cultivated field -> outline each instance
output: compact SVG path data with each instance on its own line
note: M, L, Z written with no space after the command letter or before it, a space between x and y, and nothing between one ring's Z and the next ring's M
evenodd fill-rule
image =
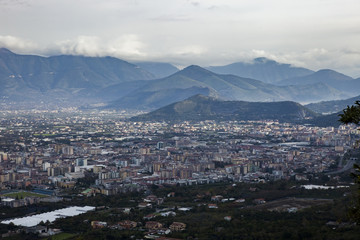
M49 196L41 194L25 191L18 191L20 192L15 192L3 194L0 196L10 197L8 198L13 198L17 199L15 198L21 199L27 197L38 197L42 198L47 197Z

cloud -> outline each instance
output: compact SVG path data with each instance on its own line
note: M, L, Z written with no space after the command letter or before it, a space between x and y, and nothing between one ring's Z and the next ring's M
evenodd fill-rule
M195 45L191 45L187 46L181 47L174 52L175 55L184 56L196 56L203 55L206 51L206 50L203 46Z
M189 21L192 19L186 15L180 15L168 14L166 15L162 15L157 17L151 18L151 20L158 21L174 22Z
M195 7L197 7L201 4L197 1L187 1L191 3L190 4L194 6Z
M0 0L0 6L9 6L24 5L28 5L29 3L29 1L25 0Z
M108 49L108 53L113 55L120 56L135 57L146 56L146 53L142 50L145 46L145 44L141 42L138 36L133 34L128 34L120 37L114 40L109 42Z
M111 40L102 39L96 36L80 36L75 39L63 41L61 41L56 44L62 54L78 55L91 56L112 56L122 58L134 59L147 55L143 50L144 44L140 41L138 35L127 34Z
M347 48L341 49L332 49L316 48L303 52L299 54L295 55L295 53L291 55L292 58L297 60L297 65L303 65L316 70L325 68L329 68L349 75L353 77L359 77L360 73L358 70L360 67L360 49L351 49Z
M73 40L67 40L58 42L57 44L60 48L60 52L63 54L79 55L92 56L100 56L102 51L101 46L99 42L99 38L94 36L79 36L77 39Z
M17 37L6 35L8 36L1 36L0 34L0 47L2 47L10 49L14 51L23 52L27 52L37 49L37 45L34 43L28 40L25 40Z
M308 68L316 71L322 69L332 69L354 77L359 77L360 75L359 70L356 70L360 68L360 49L349 48L339 49L312 48L303 51L281 52L277 52L261 50L253 50L247 55L253 58L260 57L265 57L276 61L282 63L289 63L295 66Z

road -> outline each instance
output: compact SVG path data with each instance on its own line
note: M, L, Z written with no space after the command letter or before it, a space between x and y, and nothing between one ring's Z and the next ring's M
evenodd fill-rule
M343 168L332 172L326 173L329 174L337 174L347 171L352 168L353 168L353 166L355 162L355 160L349 160ZM341 159L339 164L341 167L343 160L343 159ZM340 164L341 162L341 166Z

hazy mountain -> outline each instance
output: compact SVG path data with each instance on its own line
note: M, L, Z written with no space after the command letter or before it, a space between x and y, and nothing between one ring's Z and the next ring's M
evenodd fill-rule
M354 79L350 77L343 74L330 69L323 69L309 75L301 77L290 78L278 82L285 85L294 84L300 85L301 84L307 84L317 82L322 82L326 83L340 81L349 81Z
M168 105L168 104L180 101L197 94L200 94L208 96L217 96L216 92L206 87L200 87L195 86L187 88L177 88L163 89L156 91L148 91L135 94L130 94L116 101L111 102L106 108L119 109L134 109L151 110L159 108Z
M81 89L97 89L119 83L128 81L154 79L154 75L144 70L137 66L116 58L110 57L95 57L73 56L61 55L63 56L44 57L28 55L19 55L3 48L0 51L0 83L2 87L2 94L16 99L16 96L27 98L33 98L35 92L44 93L58 89L73 91Z
M6 49L0 49L0 90L1 104L6 107L8 102L25 102L31 107L38 103L45 105L49 103L73 106L104 103L106 101L110 102L109 107L120 108L153 109L161 107L177 101L183 100L193 95L198 94L218 97L225 100L262 101L283 101L288 100L300 102L313 102L346 98L350 96L338 90L326 83L319 82L309 85L278 86L260 81L228 74L218 74L197 66L193 65L160 79L154 79L155 75L138 66L113 57L95 57L73 56L64 55L60 56L46 57L16 54ZM176 70L170 64L154 63L142 63L156 74L166 74ZM265 59L257 59L257 65L284 65ZM287 64L288 69L293 68Z
M132 120L137 121L178 121L219 120L264 120L268 119L284 121L298 121L308 117L315 117L317 114L297 103L288 101L282 102L256 102L234 101L224 101L213 98L200 95L196 95L185 100L171 104L149 113L133 117Z
M276 84L283 85L303 85L317 83L323 83L334 88L349 94L358 94L360 91L360 79L354 79L341 73L328 69L324 69L316 72L307 76L299 77L288 79L282 80Z
M105 101L113 101L120 98L125 96L139 88L146 85L146 83L147 85L149 80L140 80L136 81L130 81L124 82L107 87L99 89L98 89L87 94L87 95L91 96L95 96L104 100Z
M265 58L255 58L252 62L248 63L244 62L238 62L223 66L212 66L207 68L207 69L216 73L223 74L231 74L247 78L257 79L267 83L272 83L280 81L286 79L296 77L310 75L313 71L305 68L295 67L288 64L279 63L275 61Z
M173 65L168 63L154 62L135 62L134 64L147 71L151 73L157 78L162 78L170 75L175 73L180 70L174 66Z
M315 84L307 86L277 86L265 83L258 80L244 78L233 75L223 75L214 73L201 67L192 65L170 76L160 79L149 81L134 91L110 104L111 107L123 108L127 108L131 105L133 107L148 109L154 108L155 105L160 107L158 99L163 99L162 106L172 103L174 98L172 95L174 91L178 93L183 89L191 89L192 94L203 94L203 88L209 89L212 96L216 95L220 98L226 100L265 101L278 101L291 100L303 102L311 102L323 100L339 99L345 96L342 93L324 84ZM185 99L176 98L178 101ZM189 96L187 93L181 96ZM166 101L167 98L172 101Z
M325 101L324 101L317 103L313 103L305 105L308 108L316 112L321 113L335 113L340 112L348 106L350 106L354 104L356 100L360 100L360 95L355 97L343 100Z

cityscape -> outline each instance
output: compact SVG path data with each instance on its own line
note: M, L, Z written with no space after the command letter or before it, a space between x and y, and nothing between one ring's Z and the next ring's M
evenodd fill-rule
M186 185L208 183L231 179L235 182L254 182L294 178L298 180L308 180L308 176L323 172L338 173L347 165L341 161L347 151L353 149L358 139L360 132L355 126L342 125L338 128L330 127L324 128L284 123L273 121L224 122L206 121L195 123L186 122L171 124L163 122L135 122L127 121L119 115L109 112L85 114L47 113L18 117L4 114L1 120L1 185L2 189L11 188L25 188L30 185L35 188L74 187L77 178L84 178L84 172L91 172L97 175L95 186L91 191L109 195L135 188L141 189L150 184L175 184ZM358 159L352 158L347 160L350 167Z

